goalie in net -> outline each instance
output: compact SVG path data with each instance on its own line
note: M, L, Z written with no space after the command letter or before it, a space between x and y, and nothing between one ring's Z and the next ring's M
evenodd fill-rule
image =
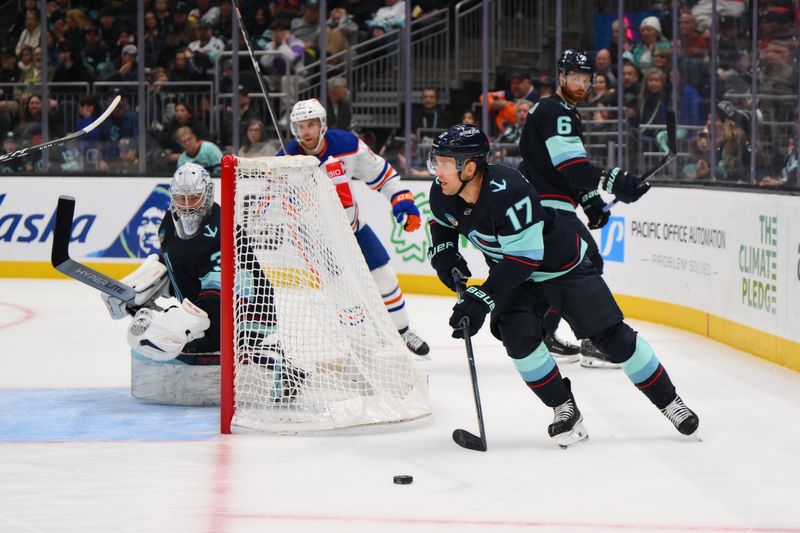
M189 405L219 405L220 396L220 206L213 201L213 185L207 171L195 163L186 163L176 171L170 183L171 205L159 228L161 256L151 255L133 273L121 280L135 290L136 297L131 308L118 299L104 294L103 299L112 317L116 319L135 313L128 330L127 339L132 349L132 393L135 398L158 403ZM253 258L252 250L245 245L239 249L243 259L253 266L246 292L242 292L242 302L248 321L241 328L237 340L244 361L262 368L273 377L273 388L269 393L275 401L290 402L296 397L305 377L305 372L285 361L280 345L269 339L277 327L271 284Z

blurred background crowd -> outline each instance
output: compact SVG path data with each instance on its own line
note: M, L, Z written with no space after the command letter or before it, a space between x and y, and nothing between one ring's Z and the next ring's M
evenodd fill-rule
M237 2L253 43L282 135L288 135L288 111L297 99L320 97L323 82L329 126L356 130L364 141L410 175L425 175L423 162L432 137L457 122L480 124L484 105L488 111L494 159L515 165L519 157L516 145L530 108L556 90L555 57L565 47L591 50L598 75L581 109L590 157L604 164L625 158L626 168L643 170L666 151L663 133L667 108L674 108L678 117L680 158L667 173L672 179L781 187L800 187L797 165L798 103L798 0L742 0L626 1L621 25L616 1L490 0L491 39L481 43L481 0L328 0L323 14L318 0L244 0ZM280 147L241 34L236 32L232 0L0 0L0 131L3 153L59 137L93 122L116 93L124 96L121 104L103 125L78 141L0 167L2 173L167 175L182 161L196 160L211 167L224 151L250 157L274 154ZM490 55L486 99L482 93L481 59L487 48ZM412 103L410 124L406 125L404 101ZM411 95L403 95L404 78L411 78ZM328 61L320 63L322 32ZM408 24L410 49L401 37ZM404 67L406 54L410 54L411 72ZM143 10L143 28L136 25ZM238 65L232 52L238 46Z

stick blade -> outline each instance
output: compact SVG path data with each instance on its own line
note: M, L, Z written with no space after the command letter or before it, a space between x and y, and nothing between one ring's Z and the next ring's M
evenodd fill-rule
M666 119L667 135L669 153L670 155L677 154L676 126L676 116L674 110L668 110Z
M69 242L71 234L75 203L74 197L63 195L58 198L56 211L55 226L53 236L53 241L51 253L51 263L53 267L57 268L69 259Z
M486 443L479 437L463 429L457 429L453 431L452 437L455 443L464 448L472 450L486 452L487 448Z

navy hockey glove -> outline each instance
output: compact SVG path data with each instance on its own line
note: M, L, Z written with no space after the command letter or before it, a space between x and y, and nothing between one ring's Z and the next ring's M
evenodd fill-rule
M588 227L591 229L598 229L604 227L608 222L610 215L610 210L605 212L603 210L606 205L598 190L592 190L583 195L580 199L580 203L588 219Z
M401 191L393 195L391 201L394 216L397 222L403 224L405 232L412 232L420 228L421 224L420 212L414 202L413 193L407 191Z
M453 242L445 242L435 246L428 247L428 259L431 265L436 271L437 275L444 285L454 292L456 291L456 284L453 275L453 271L457 270L462 282L466 282L471 277L471 273L466 262L463 257L459 252Z
M615 195L618 200L628 204L636 201L650 189L649 183L643 181L639 178L617 167L616 167L605 172L602 176L600 182L600 188L605 191Z
M452 335L453 338L463 338L462 321L465 318L469 319L468 330L470 337L474 336L481 328L485 320L486 315L494 309L495 305L493 298L479 286L469 286L462 294L462 298L459 299L453 308L453 312L449 321L449 325L454 328Z

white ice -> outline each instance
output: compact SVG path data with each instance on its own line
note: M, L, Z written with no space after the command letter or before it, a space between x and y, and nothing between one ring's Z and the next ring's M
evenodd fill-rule
M796 422L800 396L800 374L698 336L654 324L631 321L652 344L687 404L699 413L702 443L682 437L620 371L562 366L562 373L570 378L591 439L567 450L560 450L545 434L553 414L525 387L499 343L484 329L474 341L489 445L488 453L461 450L449 437L454 428L477 429L463 342L450 339L446 323L453 298L409 296L412 325L432 345L432 360L426 363L435 415L425 426L374 435L314 437L218 436L216 409L151 410L128 397L129 363L124 322L111 322L94 290L70 280L0 280L0 532L79 532L446 531L623 531L800 532L800 427ZM414 475L414 484L399 487L391 482L394 474Z

